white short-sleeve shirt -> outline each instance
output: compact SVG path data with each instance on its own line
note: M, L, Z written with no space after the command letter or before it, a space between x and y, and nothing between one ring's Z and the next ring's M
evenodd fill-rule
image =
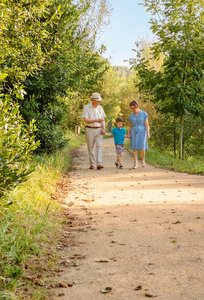
M105 118L106 116L104 111L102 107L99 104L97 107L93 107L92 104L93 103L90 103L85 106L84 106L82 114L82 118L92 119L90 120ZM101 127L100 123L97 122L89 124L87 123L86 123L88 126L93 127Z

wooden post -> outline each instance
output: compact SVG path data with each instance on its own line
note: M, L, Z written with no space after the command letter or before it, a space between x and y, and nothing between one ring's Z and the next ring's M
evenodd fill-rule
M75 125L75 133L76 135L80 134L80 126L79 125Z

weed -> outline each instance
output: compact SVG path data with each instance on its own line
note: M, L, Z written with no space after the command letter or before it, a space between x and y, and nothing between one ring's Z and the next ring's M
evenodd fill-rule
M199 156L191 157L193 156L184 156L184 159L180 160L182 159L175 158L173 153L172 152L162 151L151 146L151 143L150 145L147 152L146 150L146 162L158 167L176 171L185 172L189 173L190 174L204 174L204 165L203 158ZM125 145L125 146L130 152L130 141L128 140Z
M69 168L70 162L70 157L69 152L84 142L84 135L78 136L70 132L68 134L69 144L63 149L52 154L35 155L32 162L37 165L35 171L30 175L28 180L17 187L13 192L9 194L9 198L5 199L0 204L0 299L16 299L14 295L18 294L26 268L32 269L32 264L27 265L26 261L31 257L42 258L47 255L46 248L50 239L55 242L61 222L60 214L55 214L60 211L60 204L56 201L51 201L51 196L55 193L57 184L63 173ZM46 299L38 295L43 295L44 291L35 288L33 294L32 299ZM53 255L52 260L57 259ZM49 256L49 264L52 264Z

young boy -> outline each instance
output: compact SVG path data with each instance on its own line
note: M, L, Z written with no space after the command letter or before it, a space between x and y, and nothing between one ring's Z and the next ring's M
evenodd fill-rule
M115 163L116 167L123 169L122 160L122 153L124 149L124 137L127 137L125 128L121 127L123 126L123 120L121 117L117 117L116 122L116 127L112 129L111 133L105 133L106 136L110 136L114 135L114 141L116 149L117 156L117 160Z

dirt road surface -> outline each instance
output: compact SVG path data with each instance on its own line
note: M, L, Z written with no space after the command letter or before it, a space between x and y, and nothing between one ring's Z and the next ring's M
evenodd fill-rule
M89 170L86 144L78 148L78 154L74 161L74 169L70 174L69 190L66 199L72 218L67 235L72 242L67 248L59 253L66 269L56 277L56 281L69 284L67 288L62 287L54 290L54 299L79 300L129 300L153 298L160 300L204 300L204 177L160 169L147 164L145 168L132 169L133 161L132 155L126 150L123 156L124 170L117 169L114 164L116 156L112 137L103 141L103 170Z

